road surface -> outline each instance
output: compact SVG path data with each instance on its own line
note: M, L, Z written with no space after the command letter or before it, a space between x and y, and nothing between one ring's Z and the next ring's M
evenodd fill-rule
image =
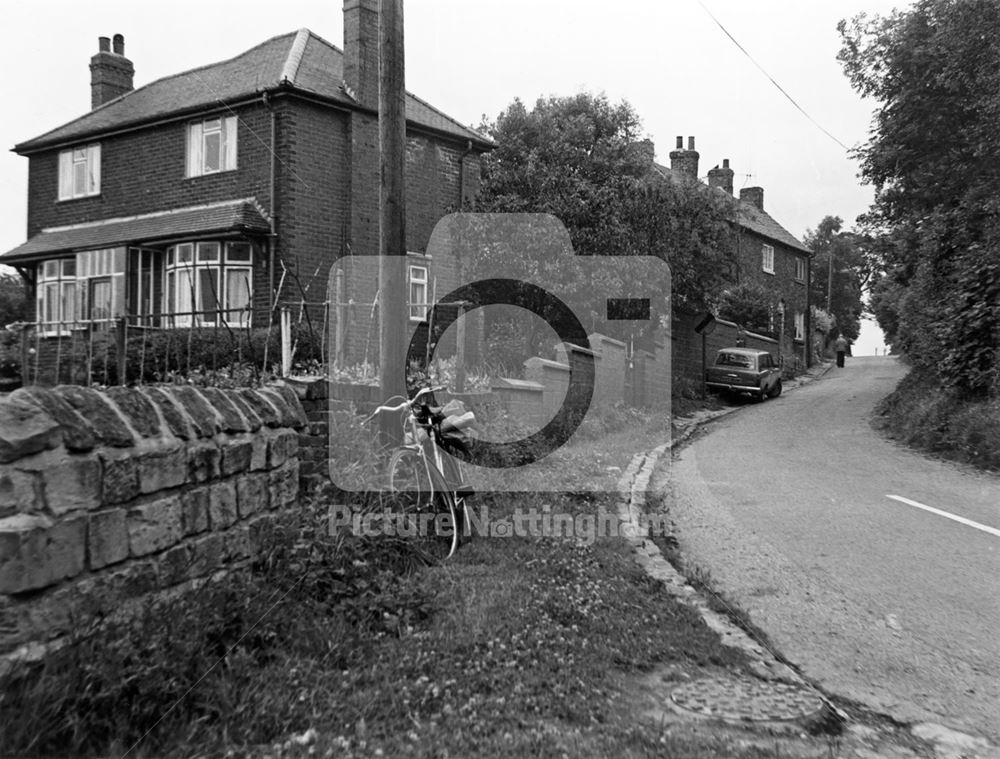
M868 423L876 401L890 392L906 369L890 357L849 358L845 369L832 368L824 378L761 404L752 404L709 425L653 484L666 490L684 560L708 571L716 587L739 604L779 650L826 690L866 704L905 722L931 722L985 737L1000 746L1000 478L915 453L882 438Z

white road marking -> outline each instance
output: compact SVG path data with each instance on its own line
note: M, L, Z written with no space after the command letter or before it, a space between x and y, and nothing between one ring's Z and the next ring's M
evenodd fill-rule
M887 494L887 497L906 504L955 521L996 536L1000 538L1000 529L994 528L936 508L896 495Z

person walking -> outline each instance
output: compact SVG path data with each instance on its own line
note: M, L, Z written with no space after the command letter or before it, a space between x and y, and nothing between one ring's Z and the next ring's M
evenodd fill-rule
M836 362L837 367L842 368L844 367L845 356L848 345L847 341L842 334L839 334L835 342Z

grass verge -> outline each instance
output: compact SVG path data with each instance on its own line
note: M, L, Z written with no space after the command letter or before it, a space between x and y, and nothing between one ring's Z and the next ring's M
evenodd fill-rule
M985 470L1000 471L1000 398L988 399L967 399L952 391L940 388L931 377L912 370L899 384L895 390L880 403L876 410L875 425L894 438L905 444L942 457L967 463Z

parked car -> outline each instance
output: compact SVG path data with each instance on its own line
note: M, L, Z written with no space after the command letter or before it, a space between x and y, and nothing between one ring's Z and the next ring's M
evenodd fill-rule
M718 351L714 363L706 369L706 384L710 390L724 394L748 394L758 401L779 396L782 392L781 369L770 353L766 351L742 348L725 348Z

